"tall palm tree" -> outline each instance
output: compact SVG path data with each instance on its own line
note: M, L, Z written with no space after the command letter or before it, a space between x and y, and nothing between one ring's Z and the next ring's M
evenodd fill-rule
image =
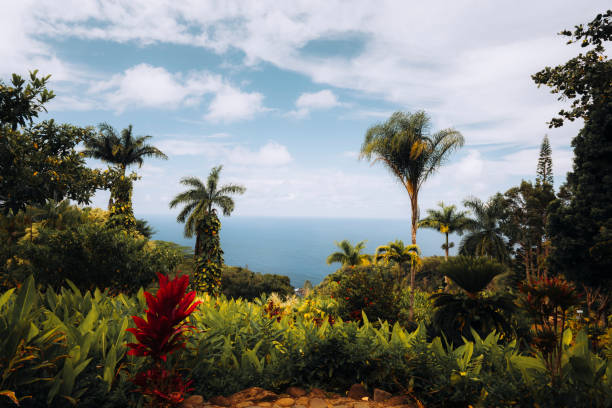
M352 267L367 264L371 261L371 256L367 254L360 254L365 248L365 241L362 241L353 246L348 240L343 240L343 241L335 243L337 247L342 250L333 253L328 256L326 261L328 265L335 263L340 263L344 266L350 266Z
M506 263L509 259L509 250L500 225L500 221L504 215L504 208L503 197L498 194L485 203L479 199L474 197L468 199L464 201L464 206L468 208L474 217L468 219L465 224L465 228L468 232L465 237L461 240L459 251L461 255L486 256Z
M390 242L386 245L380 246L376 249L375 256L375 261L378 263L383 262L386 264L393 264L397 265L398 272L397 279L398 284L400 284L402 279L405 275L406 268L416 268L420 263L420 248L416 245L404 245L403 240L397 240L393 242Z
M445 251L445 260L448 261L449 249L453 247L454 243L449 243L449 234L455 232L462 236L467 220L468 220L466 211L455 211L457 210L455 205L445 206L443 202L439 202L438 205L441 210L429 209L427 210L428 216L418 223L419 228L429 228L438 230L445 235L445 243L441 246Z
M167 156L157 148L145 142L153 137L149 135L134 137L132 131L132 124L121 131L119 136L114 128L106 123L99 124L99 134L85 141L85 149L82 153L87 157L98 159L118 166L124 175L127 167L136 164L141 168L145 157L154 157L163 159L167 159Z
M370 127L366 133L365 139L361 149L360 157L373 162L381 161L402 184L409 195L412 214L412 244L416 246L416 235L419 216L418 195L423 184L444 162L450 154L464 144L464 139L460 132L453 129L445 129L431 134L431 119L424 111L419 111L413 114L400 112L395 112L386 122Z
M141 168L145 157L154 157L163 159L167 159L167 156L157 148L145 142L153 136L142 136L134 137L132 133L132 125L130 125L118 134L113 127L106 123L99 124L99 133L85 141L85 148L82 152L84 156L101 160L117 166L120 172L121 178L121 183L126 184L129 192L119 195L125 195L123 198L128 200L127 205L131 209L131 180L125 179L126 168L131 165L137 164ZM114 197L118 192L111 188L111 196L109 200L109 211L118 197Z
M220 208L225 216L229 216L234 209L234 201L229 195L242 194L247 190L244 186L233 184L228 184L218 187L219 177L222 166L220 165L212 168L205 185L200 179L193 177L187 177L180 180L181 184L192 188L178 195L169 203L171 209L181 204L185 205L176 218L179 223L185 223L184 234L187 238L196 235L195 254L196 259L200 253L201 231L198 227L201 221L207 216L216 212L216 208Z

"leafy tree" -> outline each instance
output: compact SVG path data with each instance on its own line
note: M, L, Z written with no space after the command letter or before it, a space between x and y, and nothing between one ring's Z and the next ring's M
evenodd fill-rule
M449 253L449 249L453 247L454 243L449 243L449 233L455 233L462 234L467 221L467 212L461 211L458 212L455 205L445 206L443 202L437 203L441 210L427 209L428 217L419 222L419 228L429 228L438 230L445 235L446 240L442 247L445 251L445 260L448 260Z
M562 199L551 204L548 228L552 246L550 261L551 269L571 279L595 286L600 284L609 285L612 268L612 176L610 164L612 160L612 90L610 83L612 76L612 62L605 54L604 44L612 39L612 9L598 15L587 25L577 25L573 31L565 30L560 34L569 38L568 44L579 43L581 47L589 49L559 66L545 68L531 77L537 84L550 87L552 93L558 94L560 100L572 100L571 108L559 111L559 117L551 119L550 126L562 126L565 120L584 119L584 126L572 142L575 156L572 170L568 175L566 184L562 189Z
M468 208L473 215L473 218L469 218L465 224L465 228L468 232L461 242L459 249L459 253L463 255L482 256L487 256L502 262L507 262L509 259L509 251L500 223L504 216L504 204L502 196L498 194L485 203L477 198L470 198L464 201L464 206Z
M537 170L537 177L536 179L539 184L546 184L553 185L552 153L548 137L549 136L545 135L542 142L540 149L540 153L538 161Z
M2 126L7 125L12 131L16 131L20 127L24 127L28 124L32 124L34 118L38 117L38 113L42 111L46 111L45 104L55 97L52 90L48 90L46 86L50 76L38 77L38 70L30 71L30 79L28 83L19 75L13 74L11 80L11 85L7 85L0 79L0 123Z
M410 199L412 215L412 244L416 246L416 235L419 217L418 198L419 191L426 180L441 166L451 153L463 145L464 139L460 132L453 129L445 129L431 134L431 119L423 110L413 114L400 112L395 112L386 122L370 127L366 133L360 157L374 162L381 161L401 183L405 187Z
M474 329L482 338L493 330L511 335L513 330L509 320L506 316L515 309L512 298L506 294L496 294L487 297L482 293L492 282L494 278L506 271L504 266L488 258L459 256L452 259L440 265L440 271L454 282L461 290L459 294L449 293L436 293L431 296L434 308L432 322L435 328L456 344L461 342L462 336L472 340L471 329Z
M240 267L223 267L221 289L223 294L229 298L243 298L248 300L252 300L264 294L277 293L282 296L291 296L294 292L294 288L291 286L289 277L275 274L263 274L251 271L248 269Z
M203 230L198 226L201 222L208 214L212 214L216 208L220 208L225 216L229 216L234 209L234 202L231 195L239 194L243 194L247 189L243 186L232 184L228 184L218 187L219 177L222 166L217 166L212 169L205 184L196 177L191 177L183 178L180 183L192 188L177 195L170 203L170 209L182 204L184 206L177 217L177 222L185 223L184 233L185 237L191 237L196 236L194 255L196 258L201 252L201 237Z
M371 260L371 255L361 253L365 248L365 241L362 241L353 246L347 239L342 241L334 243L341 251L334 252L327 257L326 261L328 265L335 263L341 263L342 266L351 266L351 267L368 264Z

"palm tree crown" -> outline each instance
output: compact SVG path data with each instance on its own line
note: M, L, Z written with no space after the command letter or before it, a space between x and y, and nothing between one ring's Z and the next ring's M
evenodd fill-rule
M416 232L419 215L418 206L418 194L423 184L444 162L450 153L463 145L464 139L460 132L453 129L445 129L432 134L430 131L431 123L430 117L422 110L413 114L396 112L385 122L374 126L368 129L361 150L361 157L374 162L382 161L391 172L404 186L410 198L412 213L412 244L416 245Z
M469 218L465 224L465 229L469 231L461 241L459 251L461 255L483 256L487 256L502 262L509 260L509 253L503 233L500 224L504 211L503 204L503 200L501 196L497 195L485 203L477 198L470 198L464 201L464 205L470 210L475 218Z
M170 203L170 208L173 208L181 204L185 205L177 217L177 221L185 224L184 233L186 237L191 237L197 233L198 222L206 216L215 212L217 207L221 209L224 215L229 216L234 209L234 202L230 195L238 194L242 194L247 190L244 186L232 184L228 184L218 187L219 177L222 166L213 167L205 183L195 177L187 177L180 180L181 184L192 188L177 195Z
M371 260L371 256L367 254L361 254L361 251L365 249L365 241L362 241L353 246L348 240L343 240L343 241L335 243L337 247L341 249L341 251L334 252L328 256L326 262L330 264L338 262L342 264L342 266L356 266L366 264Z
M441 210L429 209L427 210L428 216L419 222L418 226L421 228L429 228L438 230L445 235L446 241L442 246L445 251L445 259L448 260L449 253L449 249L453 247L454 243L448 241L449 234L456 232L460 235L463 233L468 220L466 211L462 211L458 212L455 205L445 206L443 202L437 203Z
M139 167L143 164L144 157L153 157L167 159L167 156L157 148L145 143L153 136L144 136L134 137L132 133L132 124L122 130L120 136L108 123L103 123L99 125L99 134L85 141L85 149L82 153L87 157L98 159L117 165L125 172L126 167L137 163Z
M416 245L404 245L403 240L397 240L393 242L390 242L386 245L380 246L376 249L375 260L378 263L382 262L386 264L396 264L398 268L398 274L397 278L399 283L404 273L406 266L410 268L417 267L420 263L420 248Z

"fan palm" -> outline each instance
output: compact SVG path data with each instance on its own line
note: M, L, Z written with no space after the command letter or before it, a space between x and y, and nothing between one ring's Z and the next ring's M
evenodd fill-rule
M352 267L366 264L371 261L371 256L367 254L360 254L365 248L365 241L362 241L353 246L348 240L343 240L335 243L337 247L342 250L333 253L328 256L326 261L328 265L335 263L341 263L342 266L350 266Z
M503 293L484 296L482 292L490 285L494 278L506 271L504 265L485 257L473 257L459 256L444 263L439 267L440 271L449 278L461 289L461 293L437 293L430 296L435 311L431 320L435 329L445 334L449 340L460 343L461 337L472 338L471 329L475 330L480 336L484 336L494 329L507 334L512 334L512 328L507 317L515 308L512 298L507 294Z
M445 235L445 243L441 246L445 251L445 260L448 260L449 253L449 249L453 247L454 243L449 243L449 234L455 232L461 235L465 227L467 220L467 212L463 211L458 212L455 205L445 206L443 202L437 203L441 210L429 209L427 210L428 216L418 223L419 228L429 228L438 230Z
M431 125L430 117L422 110L413 114L400 112L395 112L386 122L370 127L366 133L365 139L361 149L360 157L373 162L381 161L401 183L405 187L410 199L412 218L412 244L416 246L416 234L419 216L418 195L423 184L444 162L452 152L463 145L464 139L460 132L453 129L445 129L432 134L430 131Z
M476 256L488 256L501 262L505 262L509 260L509 251L500 225L500 221L504 215L503 198L497 194L486 203L477 198L470 198L464 201L464 206L468 208L474 217L467 220L465 224L465 228L468 232L461 242L459 250L460 254Z
M235 205L231 195L242 194L247 190L244 186L233 184L227 184L219 187L219 175L222 169L221 165L213 167L205 183L195 177L188 177L181 179L180 183L191 188L190 189L177 195L169 204L171 209L183 203L185 205L176 218L179 223L185 223L184 234L187 237L192 237L196 234L195 257L198 257L200 248L201 232L198 227L205 217L216 212L216 208L220 208L224 215L229 216L234 209Z

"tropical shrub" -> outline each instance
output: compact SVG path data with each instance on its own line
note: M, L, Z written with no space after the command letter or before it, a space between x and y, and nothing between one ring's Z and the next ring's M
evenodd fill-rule
M275 293L285 297L294 294L294 287L291 286L289 277L281 275L271 274L263 274L251 271L245 268L237 267L224 266L221 279L221 292L228 298L237 298L241 297L248 300L252 300L265 294Z
M515 308L512 297L507 293L484 294L483 292L492 282L494 278L505 272L505 267L491 259L482 257L479 258L460 256L443 263L439 268L442 273L447 276L460 288L461 292L457 293L436 293L431 295L434 311L432 322L435 333L444 334L448 340L456 344L460 343L462 336L472 340L471 328L475 330L482 337L494 329L508 336L513 335L514 331L509 317Z
M192 287L199 292L204 293L210 293L216 296L220 293L223 258L223 252L220 246L219 231L221 227L221 223L215 213L211 212L198 222L197 228L198 230L199 244L196 248L195 253L198 254L195 261Z
M331 290L331 296L338 301L338 315L345 320L361 321L363 312L373 321L379 320L394 323L399 317L398 293L395 289L396 283L396 278L391 268L379 266L358 266L345 268L338 281Z

